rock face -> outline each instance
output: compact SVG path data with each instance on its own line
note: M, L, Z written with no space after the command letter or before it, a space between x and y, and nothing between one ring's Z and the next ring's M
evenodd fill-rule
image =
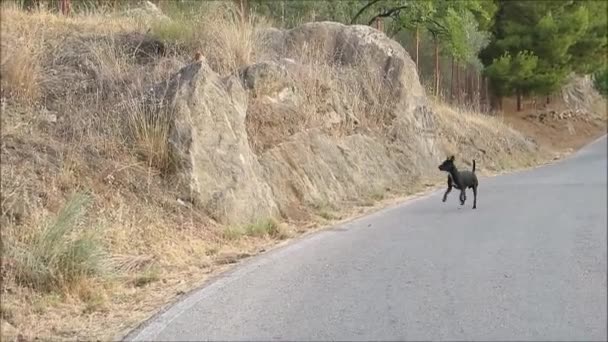
M262 62L242 69L238 74L222 79L203 61L186 66L163 87L164 101L171 106L171 145L179 162L177 180L187 194L214 218L224 223L241 224L280 213L285 218L306 219L307 207L361 200L390 189L403 188L430 167L434 169L440 158L435 142L435 122L413 62L403 47L380 32L368 26L350 26L329 22L306 24L288 31L273 29L260 33L259 42L270 47ZM318 86L325 100L314 108L318 126L311 125L309 116L301 113L308 100L296 74L307 63L321 63L354 72L352 79L362 91L358 95L338 93L329 86ZM366 128L353 109L354 96L360 96L360 101L381 96L389 100L383 103L382 121L375 133ZM372 77L380 80L381 87L372 89L366 81Z
M317 22L305 24L287 31L272 29L260 33L260 39L271 47L267 58L278 59L287 57L297 60L302 55L312 50L318 62L331 63L346 67L352 67L360 74L359 81L363 82L371 75L378 75L384 82L384 87L379 91L386 92L385 96L391 99L387 109L394 118L391 136L397 141L407 142L408 148L415 152L412 156L420 156L417 162L429 166L436 161L431 157L438 153L435 140L436 125L423 88L420 83L414 62L402 46L379 31L368 26L356 25L349 26L332 22ZM361 87L365 89L364 83Z
M387 189L402 188L429 168L434 169L440 158L435 135L437 128L423 89L419 81L415 65L403 47L380 32L368 26L348 26L331 22L307 23L288 31L272 29L260 33L260 39L271 48L266 58L282 64L287 58L296 64L309 62L335 65L355 71L354 82L362 83L358 87L374 94L362 93L364 97L382 96L391 100L386 103L384 116L390 118L385 124L385 131L377 136L364 131L343 137L330 136L320 131L295 133L285 142L261 153L260 160L266 171L267 177L282 213L288 217L298 203L338 203L342 201L356 201L375 193L382 193ZM349 118L358 126L358 119L348 111L353 98L341 98L336 101L347 105L333 103L325 118L326 123L331 123L334 117L343 122ZM365 83L371 76L376 76L382 80L382 88L371 89ZM305 61L304 55L313 56L311 61Z
M345 66L356 66L361 74L369 73L371 74L380 73L387 82L396 101L395 106L405 105L404 112L412 111L421 101L425 101L425 94L419 80L415 65L403 47L395 41L389 38L383 33L368 26L358 25L349 26L333 22L315 22L305 24L293 29L285 31L270 29L260 32L260 40L270 47L267 57L271 59L289 58L297 60L304 53L314 50L318 61L323 62L335 63Z
M222 79L203 62L187 65L168 82L164 102L170 106L171 126L169 142L179 163L178 182L185 190L183 195L201 206L213 218L224 223L247 223L259 218L275 215L277 208L267 183L260 177L262 170L248 143L245 126L245 119L247 107L247 95L238 78L232 77Z

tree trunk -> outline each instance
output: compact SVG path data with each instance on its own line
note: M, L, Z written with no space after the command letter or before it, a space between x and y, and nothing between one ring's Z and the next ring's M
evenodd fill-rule
M466 68L466 80L467 84L466 87L467 91L466 96L467 105L471 105L473 102L473 78L472 69L469 64Z
M437 39L435 39L435 96L439 96L440 77L439 52L439 43Z
M419 33L419 29L420 28L416 27L415 36L415 57L416 69L419 70L419 44L420 40Z
M477 111L480 112L481 110L481 88L482 86L481 81L482 81L481 77L481 73L478 71L475 72L476 79L475 94L475 106Z
M455 71L454 73L455 64L455 60L453 56L451 58L451 70L450 89L450 102L453 103L454 103L454 79Z
M281 28L285 28L285 0L282 0L281 3Z
M489 113L491 109L490 98L489 80L488 78L484 76L482 80L483 80L482 90L483 92L482 101L482 110L487 113Z
M518 90L516 94L517 100L517 110L519 113L522 109L522 95L520 91Z
M463 68L462 72L464 73L464 95L462 99L463 104L468 105L469 103L469 99L471 95L470 82L471 84L469 77L469 67L465 65Z
M502 111L502 96L500 96L495 92L494 87L490 79L486 79L486 93L488 98L488 102L490 107L490 111Z
M456 64L456 92L455 99L456 103L460 104L461 102L461 98L462 90L460 66L457 62Z
M479 98L480 106L480 111L484 112L486 107L486 101L487 103L486 96L487 98L486 89L486 78L480 75L481 78L480 83L480 94Z
M59 10L63 15L67 16L70 14L71 10L71 0L60 0L58 4Z
M495 111L501 111L502 109L502 97L496 95L492 93L493 94L489 94L490 110Z

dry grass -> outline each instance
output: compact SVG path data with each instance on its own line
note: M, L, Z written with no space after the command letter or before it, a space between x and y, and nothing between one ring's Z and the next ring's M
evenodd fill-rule
M546 151L540 149L519 132L505 124L502 119L464 110L454 109L444 104L436 104L435 109L438 114L436 118L440 129L442 149L448 155L456 155L465 165L470 165L473 159L477 160L477 165L480 172L489 171L508 170L520 167L527 167L539 163L543 158L547 158Z
M254 63L264 47L256 44L255 37L256 30L269 26L268 22L253 13L243 20L239 9L231 2L211 2L203 4L187 16L176 16L174 21L159 21L152 24L151 31L152 35L176 49L192 56L195 51L202 51L212 69L222 75L230 74L242 67Z
M258 154L286 140L295 133L309 130L318 129L331 136L340 137L349 135L361 128L379 135L385 134L393 119L394 109L391 105L390 96L386 90L386 84L379 73L363 73L355 67L346 67L330 62L324 57L323 47L307 46L300 52L295 60L299 67L288 71L287 76L290 84L295 91L297 111L285 106L275 106L270 99L278 94L261 92L251 99L247 119L248 135L251 145Z
M170 115L166 110L152 110L147 106L135 103L126 107L128 125L130 135L133 141L133 150L144 160L148 163L148 166L159 170L163 173L169 173L176 169L176 157L168 144L171 126Z
M243 237L271 238L274 239L283 240L291 236L286 227L275 219L271 218L260 220L245 226L239 227L226 227L223 232L223 237L228 240L237 240Z
M14 98L21 102L38 101L40 94L40 65L37 59L41 58L40 53L40 47L36 45L37 41L32 37L25 36L20 40L10 37L3 37L0 53L1 58L0 71L2 75L1 80L1 88L0 93L2 97L9 97ZM13 44L8 44L7 41L17 41Z

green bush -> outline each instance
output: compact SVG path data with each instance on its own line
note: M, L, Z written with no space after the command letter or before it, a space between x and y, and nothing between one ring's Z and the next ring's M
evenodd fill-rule
M608 67L605 66L603 69L597 72L593 75L594 85L597 90L604 96L608 96Z

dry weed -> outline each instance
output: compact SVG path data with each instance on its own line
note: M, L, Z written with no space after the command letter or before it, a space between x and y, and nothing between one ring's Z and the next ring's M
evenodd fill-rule
M35 30L29 30L18 26L19 21L9 17L9 13L3 13L1 23L2 36L0 54L1 61L0 62L1 86L0 95L4 98L11 98L22 103L29 104L38 100L41 95L41 59L45 58L42 53L42 45L44 42L39 39L39 33Z

